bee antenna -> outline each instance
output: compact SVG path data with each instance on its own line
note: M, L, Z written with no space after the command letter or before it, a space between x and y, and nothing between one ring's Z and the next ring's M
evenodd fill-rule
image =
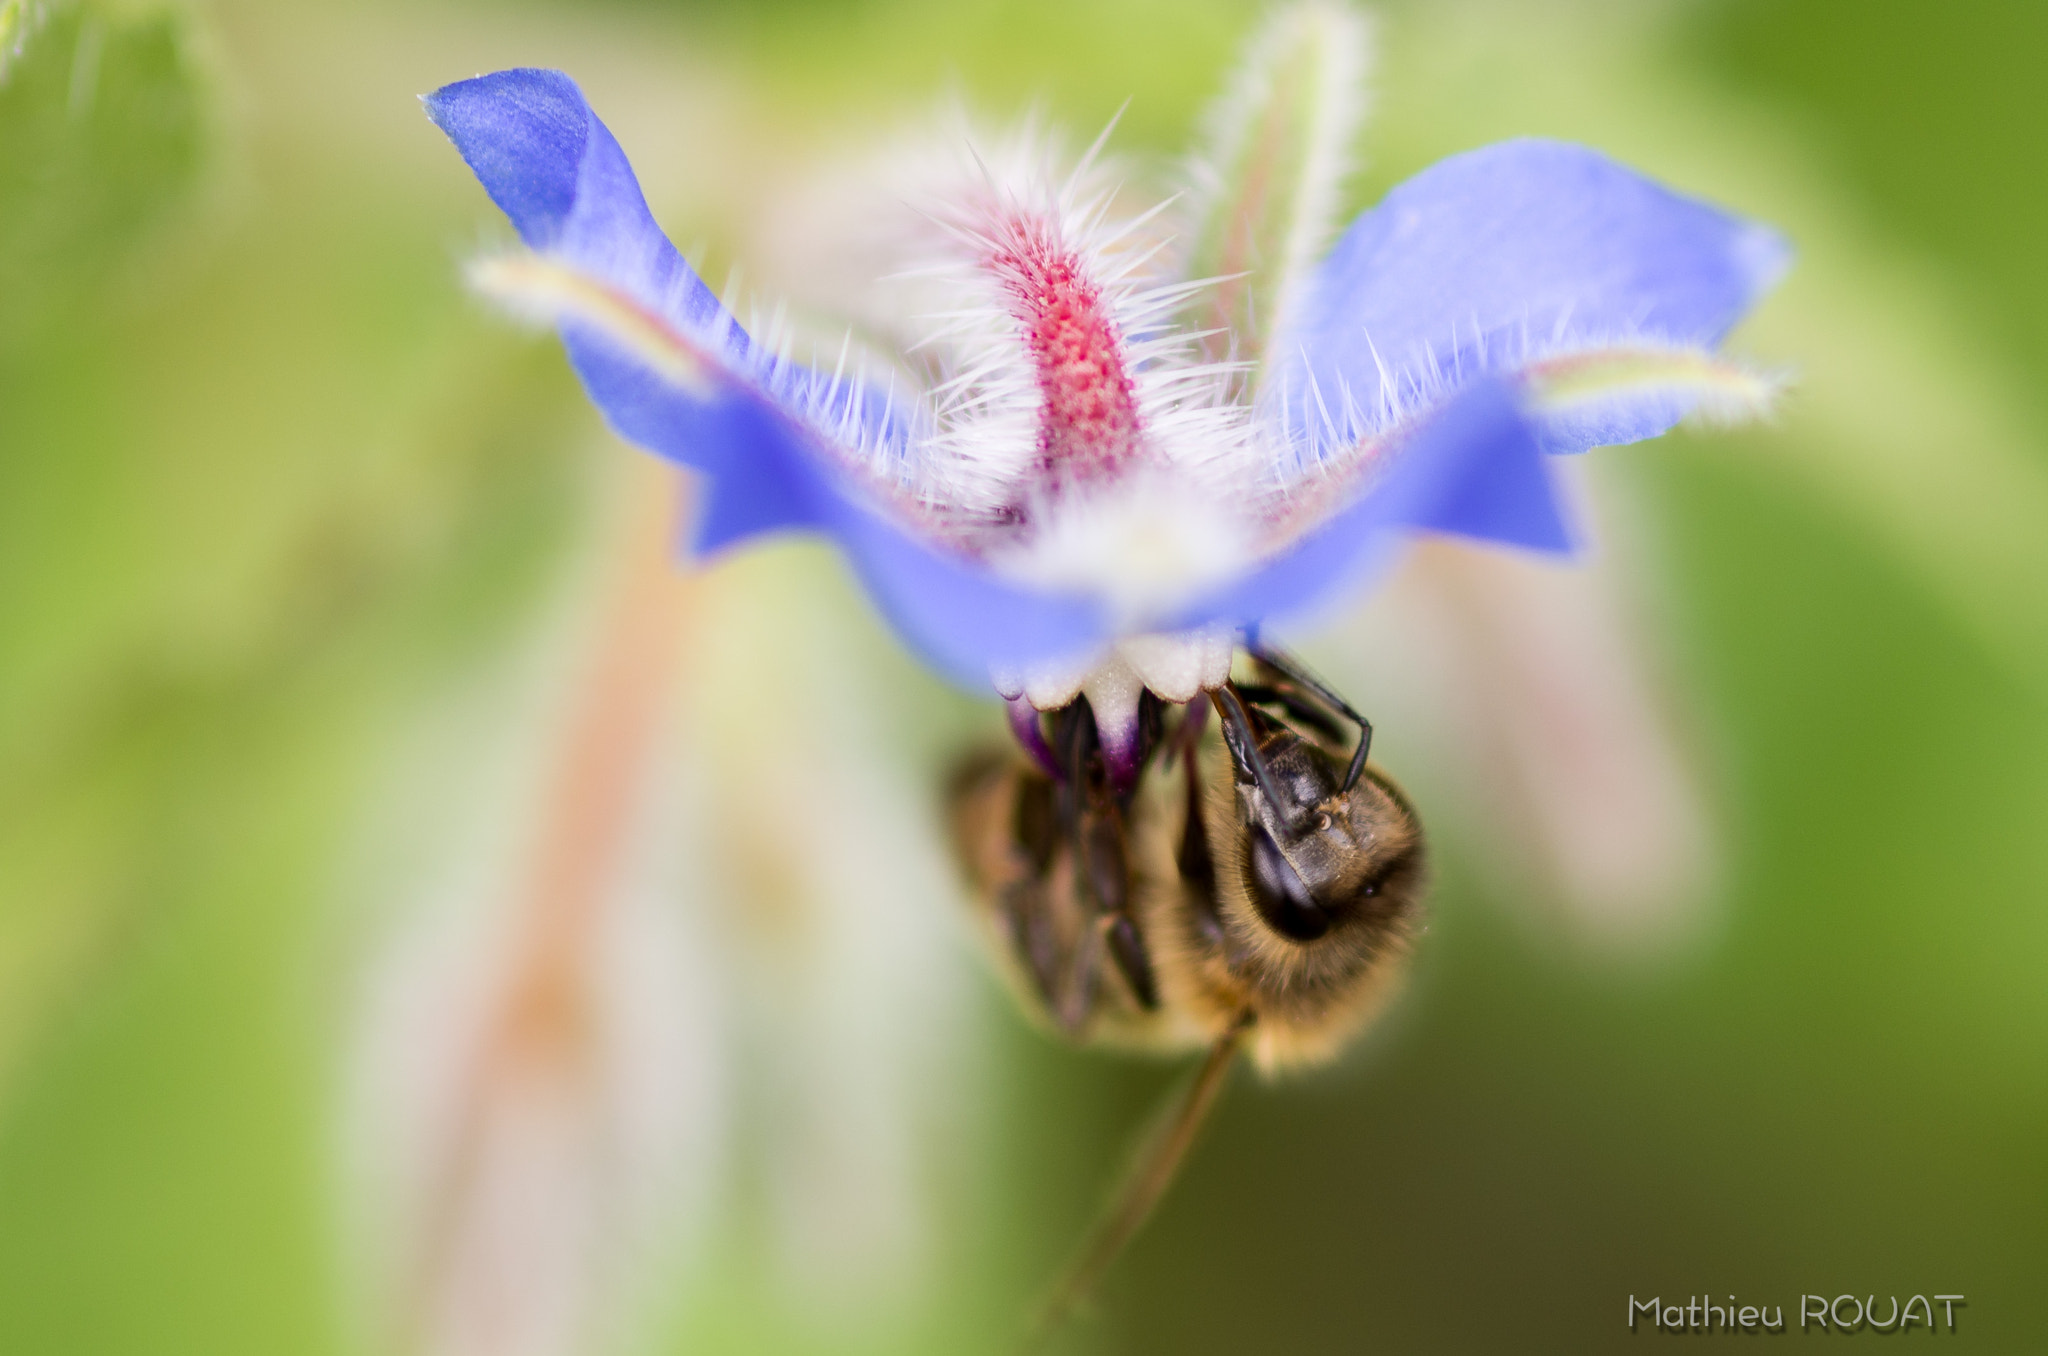
M1016 1355L1028 1356L1041 1350L1073 1310L1089 1296L1097 1282L1141 1228L1173 1180L1215 1104L1256 1013L1247 1009L1216 1039L1190 1083L1167 1103L1153 1132L1142 1142L1110 1205L1041 1310Z

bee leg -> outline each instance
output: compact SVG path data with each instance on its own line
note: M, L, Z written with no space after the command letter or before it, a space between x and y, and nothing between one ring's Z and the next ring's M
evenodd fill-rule
M1016 882L999 900L1000 919L1012 948L1044 1006L1044 1010L1057 1018L1063 1003L1062 951L1045 899L1045 884L1041 881Z
M1045 1302L1020 1352L1038 1353L1073 1309L1091 1293L1096 1283L1141 1228L1176 1175L1221 1092L1255 1017L1247 1010L1218 1037L1191 1081L1169 1102L1170 1112L1140 1146L1129 1174L1118 1187L1111 1204Z
M1081 868L1072 859L1071 844L1061 842L1043 874L1015 882L1001 899L1002 916L1024 970L1053 1024L1070 1039L1083 1036L1097 1008L1104 941L1096 912L1080 892Z
M1186 763L1185 793L1186 801L1183 831L1176 859L1178 874L1193 903L1195 917L1199 927L1212 944L1220 944L1223 936L1222 916L1216 889L1216 873L1204 817L1200 761L1190 740ZM1188 722L1193 725L1195 718L1192 711ZM1201 713L1206 715L1207 705L1205 701Z
M1347 793L1356 785L1365 768L1373 732L1371 724L1344 699L1290 656L1276 649L1254 645L1247 648L1256 660L1280 674L1355 723L1360 731L1360 738L1341 789Z
M1342 721L1321 705L1313 702L1291 684L1284 682L1277 685L1240 683L1236 685L1239 697L1250 708L1279 708L1292 718L1332 741L1344 742L1347 738Z
M1284 799L1258 747L1258 740L1247 713L1233 686L1227 683L1213 693L1222 717L1222 728L1226 744L1238 774L1256 785L1274 813L1284 815L1288 801Z
M1100 748L1100 739L1091 708L1084 696L1051 713L1051 750L1066 799L1077 808L1087 799L1091 784L1091 772L1097 773L1093 780L1100 781L1099 771L1092 767Z
M1015 778L1009 814L1010 853L1016 875L1008 881L993 881L990 902L997 929L1046 1013L1063 1024L1073 941L1062 936L1061 912L1055 882L1065 841L1058 824L1055 785L1043 776L1025 772Z
M1056 787L1044 778L1026 775L1018 779L1010 813L1010 838L1016 846L1023 849L1029 869L1029 879L1041 882L1049 876L1053 858L1059 843L1059 830Z
M1156 1011L1160 1005L1156 979L1147 947L1135 922L1127 912L1113 917L1107 929L1106 940L1110 954L1129 985L1133 995L1145 1011Z
M1046 885L1048 897L1060 901L1057 907L1068 939L1055 972L1044 977L1050 1015L1069 1034L1080 1034L1094 1013L1098 1001L1107 916L1118 911L1127 892L1117 808L1106 788L1097 728L1087 699L1080 698L1050 714L1050 746L1062 775L1052 786L1051 830L1065 856L1054 856Z
M1107 949L1140 1007L1150 1012L1159 1006L1156 978L1141 932L1131 912L1131 886L1125 823L1125 795L1091 782L1075 835L1077 850L1076 891L1095 912ZM1154 736L1159 722L1155 711Z
M1094 729L1091 712L1082 698L1050 713L1046 723L1049 728L1051 760L1058 772L1054 777L1054 819L1058 835L1079 850L1080 821L1089 800L1088 770L1093 748Z
M1089 816L1084 832L1087 881L1109 951L1140 1006L1149 1011L1159 1007L1155 974L1141 933L1130 911L1130 880L1122 817L1117 806L1108 804Z

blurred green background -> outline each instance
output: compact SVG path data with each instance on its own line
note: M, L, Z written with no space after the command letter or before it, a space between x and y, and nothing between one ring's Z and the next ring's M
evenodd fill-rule
M619 520L622 465L550 342L501 325L462 293L459 262L501 228L413 97L447 80L516 63L568 68L623 141L669 231L721 268L751 265L746 227L777 178L956 87L998 114L1034 99L1078 129L1133 101L1118 136L1140 158L1175 154L1258 9L1223 0L787 3L7 3L0 105L0 1352L321 1354L391 1347L351 1234L345 1126L361 981L440 822L409 815L427 764L466 765L524 739L557 646ZM1574 944L1483 865L1486 821L1448 805L1435 919L1412 994L1364 1048L1326 1074L1234 1089L1184 1180L1068 1342L1074 1351L1307 1353L1621 1350L1666 1338L1626 1329L1626 1297L1709 1295L1796 1307L1801 1294L1967 1294L1954 1340L1986 1352L2038 1351L2048 1318L2048 584L2048 119L2037 93L2048 11L2019 3L1569 3L1388 5L1363 201L1447 152L1523 132L1578 138L1790 233L1802 259L1742 342L1801 378L1773 426L1594 455L1640 519L1642 586L1724 846L1714 921L1677 949L1632 958ZM604 1350L995 1351L1072 1240L1168 1071L1059 1049L1024 1028L981 974L961 931L901 949L958 969L958 985L881 1063L921 1108L903 1119L921 1237L883 1304L851 1300L789 1265L776 1223L778 1095L758 1091L773 983L731 1004L714 1187ZM782 701L846 736L842 761L920 818L944 760L993 718L914 671L817 548L798 544L717 564L682 643L683 678L756 704L694 707L737 731L691 746L705 796L758 746L801 767L808 745L772 734ZM1431 770L1386 721L1384 751L1430 805ZM920 1052L924 1020L948 1027L943 1059Z

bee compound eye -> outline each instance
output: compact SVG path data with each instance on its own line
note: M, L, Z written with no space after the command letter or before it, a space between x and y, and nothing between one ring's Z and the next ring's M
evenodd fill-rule
M1304 942L1318 939L1328 931L1332 921L1328 913L1315 902L1310 890L1263 826L1255 823L1248 827L1250 879L1246 882L1250 896L1262 919L1274 930L1291 939Z

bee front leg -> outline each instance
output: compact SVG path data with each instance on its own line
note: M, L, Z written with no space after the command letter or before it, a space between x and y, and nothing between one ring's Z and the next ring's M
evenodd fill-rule
M1233 685L1226 683L1212 694L1222 718L1221 724L1226 744L1238 777L1256 786L1275 814L1283 814L1289 802L1284 798L1259 747L1259 739L1248 714Z
M1371 724L1340 695L1311 673L1294 658L1279 650L1256 645L1246 647L1255 660L1281 675L1356 724L1360 731L1360 737L1341 790L1347 793L1356 785L1365 768L1373 732Z

